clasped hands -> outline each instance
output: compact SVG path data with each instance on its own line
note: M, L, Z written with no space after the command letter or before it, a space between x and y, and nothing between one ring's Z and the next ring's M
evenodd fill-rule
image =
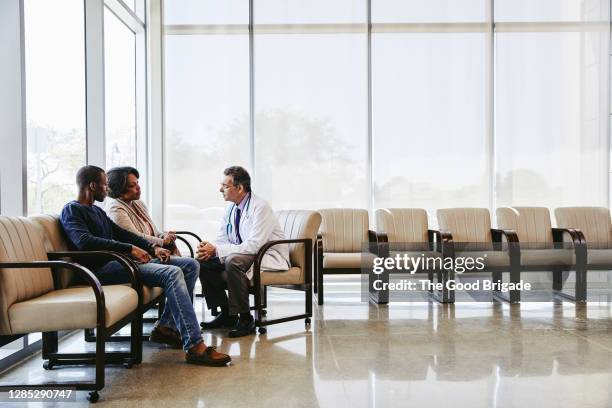
M146 251L132 244L131 256L139 263L147 263L151 261L151 255ZM167 263L171 255L170 251L161 247L155 247L155 257L160 259L161 263Z
M206 261L216 256L216 247L212 244L211 243L206 241L202 241L198 246L197 251L197 259L201 261Z

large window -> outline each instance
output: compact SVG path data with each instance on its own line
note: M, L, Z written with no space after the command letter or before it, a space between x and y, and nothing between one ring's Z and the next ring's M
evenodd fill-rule
M255 188L278 209L289 208L317 209L329 206L368 207L367 170L368 166L367 127L367 70L365 1L339 2L342 6L328 7L331 2L289 1L257 2L255 9L255 156ZM285 27L286 22L294 25Z
M230 33L216 30L215 26L200 26L193 35L170 35L165 38L165 115L166 135L165 139L166 167L165 179L166 193L166 225L172 229L186 229L198 232L208 239L214 238L225 204L219 191L219 185L223 177L223 170L230 165L242 165L250 170L249 103L249 67L248 6L246 1L234 2L234 8L223 7L224 1L209 1L210 13L201 15L216 22L242 23L244 28L239 26ZM179 14L180 7L169 7L172 3L166 2L167 18L193 23L194 13ZM246 9L246 13L238 13L241 8ZM192 4L196 2L182 2Z
M74 175L79 167L85 164L86 157L85 122L85 81L83 0L60 0L51 2L44 0L25 0L24 6L26 77L27 156L28 196L28 213L57 213L67 201L75 197Z
M169 169L166 180L168 221L209 218L193 215L181 218L176 211L193 214L221 204L217 198L205 198L200 187L184 192L181 182L200 166L196 174L210 186L209 169L218 174L224 164L241 163L254 172L254 190L270 201L274 209L338 207L419 207L427 209L435 227L435 209L461 206L494 208L503 205L607 205L609 186L609 107L610 9L608 0L447 0L416 1L392 0L350 1L252 1L253 27L249 27L248 1L235 2L182 0L165 3L166 63L166 147ZM222 52L210 45L226 43ZM228 117L239 118L228 127ZM220 153L219 145L230 151Z
M498 205L536 205L554 207L569 205L608 205L608 113L609 1L541 1L532 2L499 0L496 7L496 15L499 21L496 39L496 103L495 118L496 162L496 201Z
M136 35L106 7L104 14L105 82L105 118L106 140L106 164L108 168L117 166L136 165Z

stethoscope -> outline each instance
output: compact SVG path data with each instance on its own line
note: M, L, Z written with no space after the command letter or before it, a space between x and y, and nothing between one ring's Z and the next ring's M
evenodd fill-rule
M236 207L237 209L237 204L236 206L235 202L230 210L227 220L226 229L226 233L228 237L233 233L233 229L232 216L234 214ZM247 213L249 208L252 195L253 194L249 193L249 197L247 199L244 210L244 217L248 219L248 215Z

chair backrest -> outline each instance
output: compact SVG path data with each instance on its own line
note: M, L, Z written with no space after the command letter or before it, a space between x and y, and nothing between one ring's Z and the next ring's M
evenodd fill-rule
M277 212L277 218L284 232L286 239L301 239L308 238L312 239L313 248L316 244L317 233L321 223L321 216L317 211L297 210L284 210ZM305 248L303 244L289 244L290 261L292 266L299 267L304 271L304 254Z
M0 335L13 334L8 316L8 310L13 304L40 296L54 289L53 277L49 268L19 269L1 268L0 273ZM47 257L42 230L29 219L22 217L12 217L0 216L0 262L17 262L48 261Z
M520 243L523 248L537 249L552 248L553 244L552 228L549 209L545 207L501 207L496 210L497 222L499 228L504 229L510 229L516 232Z
M333 209L324 209L318 210L322 217L322 221L320 231L323 238L323 248L324 252L361 252L363 243L368 243L368 233L369 223L367 210L363 209L347 209L335 208Z
M70 250L67 237L61 225L58 215L36 215L34 216L28 217L44 231L45 246L48 252L59 251L63 252ZM59 282L62 288L70 286L70 284L75 283L75 277L73 272L67 269L62 269L58 271Z
M375 212L377 232L386 233L388 241L392 250L426 250L428 246L428 222L427 213L424 209L414 208L391 208L387 209L379 209Z
M557 226L563 228L574 228L582 231L586 239L588 248L611 248L612 243L611 230L612 226L609 209L602 207L563 207L555 209L555 217L557 222Z
M446 209L437 209L437 216L440 230L447 231L451 233L455 242L462 243L488 243L492 242L491 233L491 226L489 209L484 208L450 208Z

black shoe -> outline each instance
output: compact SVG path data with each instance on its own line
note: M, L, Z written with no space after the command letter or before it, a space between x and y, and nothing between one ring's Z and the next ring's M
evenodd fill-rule
M200 325L202 329L230 328L234 327L237 322L237 316L229 316L225 314L221 313L215 317L212 321L208 322L201 322Z
M251 320L244 320L240 319L233 329L229 333L229 338L233 338L245 336L252 334L254 334L256 329L255 321L251 316Z

